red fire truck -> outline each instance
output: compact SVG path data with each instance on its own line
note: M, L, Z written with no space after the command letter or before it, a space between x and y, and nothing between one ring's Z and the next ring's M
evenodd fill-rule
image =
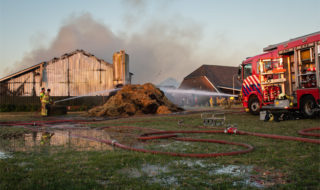
M316 111L319 111L320 105L320 77L319 73L320 45L320 32L314 33L289 40L278 44L270 45L263 49L265 53L248 58L242 62L239 68L239 77L242 81L242 90L241 92L243 105L247 111L253 114L259 114L261 109L274 109L281 110L298 111L307 117L311 117L315 115Z

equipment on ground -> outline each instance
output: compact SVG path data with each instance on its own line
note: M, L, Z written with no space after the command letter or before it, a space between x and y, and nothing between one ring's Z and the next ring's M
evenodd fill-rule
M217 113L202 113L201 115L201 119L203 119L203 122L204 126L223 126L226 122L226 118L225 113L219 112L215 112Z

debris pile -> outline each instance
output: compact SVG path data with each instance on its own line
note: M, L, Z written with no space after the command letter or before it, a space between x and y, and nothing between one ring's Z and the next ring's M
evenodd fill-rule
M167 99L163 92L150 83L147 83L143 85L126 85L107 101L104 105L93 108L88 112L89 116L129 116L137 114L169 114L173 112L178 112L184 110L182 108L178 107Z

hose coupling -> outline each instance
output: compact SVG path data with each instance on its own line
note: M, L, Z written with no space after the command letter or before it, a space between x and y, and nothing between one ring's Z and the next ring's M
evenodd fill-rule
M114 146L116 145L114 144L118 142L116 140L112 140L111 143L112 146Z
M224 132L224 133L235 134L237 133L237 128L235 127L229 127L225 129Z

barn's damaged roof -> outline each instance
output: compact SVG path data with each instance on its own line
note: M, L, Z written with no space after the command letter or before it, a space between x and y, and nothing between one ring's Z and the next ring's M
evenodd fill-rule
M45 62L42 62L27 68L20 71L14 73L5 77L1 78L0 81L1 82L8 80L12 78L17 77L23 74L34 70L39 68L42 64L45 64L51 62L53 63L58 61L62 59L68 58L74 55L75 54L80 53L88 57L93 57L99 62L110 64L102 59L100 59L95 56L94 55L87 52L83 50L76 50L70 53L66 53L59 57L60 58L55 57L49 61Z
M42 65L40 64L44 64L46 62L42 62L42 63L37 64L33 66L29 67L25 69L12 74L7 76L0 79L0 83L1 82L8 80L12 78L17 77L25 73L29 72L38 68Z

